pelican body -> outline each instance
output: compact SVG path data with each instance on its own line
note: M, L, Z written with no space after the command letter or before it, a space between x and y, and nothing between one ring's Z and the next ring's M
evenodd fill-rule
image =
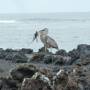
M37 32L36 30L36 33L34 35L34 41L37 37L38 36L39 36L42 43L44 44L45 50L45 52L47 48L53 48L58 49L58 45L57 45L56 41L49 36L48 35L48 30L49 29L45 28L44 29Z

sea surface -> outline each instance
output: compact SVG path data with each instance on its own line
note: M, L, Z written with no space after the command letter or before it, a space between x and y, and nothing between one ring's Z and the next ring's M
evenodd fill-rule
M55 13L39 14L41 13L37 14L33 13L35 14L0 14L0 48L5 48L3 49L10 48L16 49L25 48L31 48L35 51L39 51L37 50L43 46L43 45L39 39L38 38L38 42L32 42L33 36L33 35L35 32L40 30L44 28L48 28L49 32L49 36L51 36L57 43L60 49L64 49L68 51L74 49L72 48L76 48L78 44L90 44L90 13Z

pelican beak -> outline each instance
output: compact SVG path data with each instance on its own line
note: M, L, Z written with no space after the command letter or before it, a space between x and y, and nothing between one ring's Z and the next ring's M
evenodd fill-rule
M38 41L37 36L38 38L38 32L36 31L33 38L33 42L36 38L36 41Z

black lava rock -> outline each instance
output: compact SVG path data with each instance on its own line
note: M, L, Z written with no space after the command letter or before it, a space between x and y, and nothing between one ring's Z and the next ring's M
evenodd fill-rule
M23 48L19 51L25 54L30 54L34 51L31 49L30 49Z
M33 76L37 70L35 66L31 65L26 65L28 66L22 65L18 67L12 70L11 70L10 74L12 78L12 79L17 80L21 82L24 78L29 78Z
M62 49L58 51L57 50L56 55L67 56L68 55L66 51Z

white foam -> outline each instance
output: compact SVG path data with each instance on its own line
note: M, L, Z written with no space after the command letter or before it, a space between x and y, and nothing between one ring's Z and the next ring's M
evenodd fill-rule
M11 23L9 24L14 23L17 21L15 20L0 20L0 23L6 23L4 24Z

